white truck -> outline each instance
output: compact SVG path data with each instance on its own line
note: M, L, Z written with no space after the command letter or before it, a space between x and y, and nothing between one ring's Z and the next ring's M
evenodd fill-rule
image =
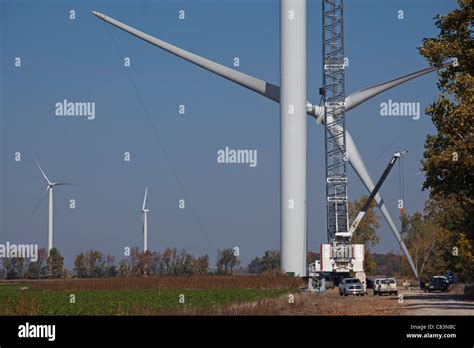
M339 292L341 296L355 295L360 296L364 296L365 294L364 288L362 284L358 278L346 278L342 279L339 285Z
M387 294L392 295L398 295L397 283L394 278L384 278L380 280L376 293L379 295ZM374 289L374 295L375 293L375 287Z

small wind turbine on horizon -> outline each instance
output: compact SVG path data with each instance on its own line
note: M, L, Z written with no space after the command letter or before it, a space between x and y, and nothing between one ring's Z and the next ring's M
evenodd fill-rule
M41 167L37 159L35 157L34 159L44 178L47 183L47 186L40 200L33 210L33 214L35 212L43 200L47 193L49 193L48 216L48 256L53 246L53 188L56 186L71 185L75 185L71 183L59 182L55 183L50 181Z
M143 203L141 211L142 213L143 225L143 229L144 245L143 252L146 252L147 250L147 226L148 228L147 221L147 214L150 210L146 208L146 204L147 194L148 189L146 186Z

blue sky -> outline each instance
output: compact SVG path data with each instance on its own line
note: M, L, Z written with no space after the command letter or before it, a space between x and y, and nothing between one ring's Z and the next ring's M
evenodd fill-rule
M195 255L214 254L216 249L239 246L243 265L266 250L279 250L279 111L277 104L152 46L98 20L90 11L96 10L180 47L231 67L235 56L240 58L240 71L279 85L279 4L276 0L121 1L11 1L1 0L1 114L2 146L0 242L37 243L45 248L47 241L47 202L43 201L36 213L31 214L46 185L33 160L33 151L49 177L57 181L70 181L81 185L58 188L55 192L55 244L65 256L69 267L75 255L84 250L97 249L121 258L124 246L142 246L140 207L145 187L149 186L149 248L159 251L169 246L184 248ZM367 0L345 2L345 52L350 61L346 73L346 94L426 67L427 63L417 50L423 38L437 36L433 16L448 12L456 6L455 0L382 1ZM380 103L388 101L420 102L422 110L437 97L436 74L430 74L387 92L347 113L347 126L364 158L372 177L376 182L395 149L410 149L405 161L405 204L408 214L422 209L427 196L421 189L423 178L419 171L426 134L435 132L430 120L425 114L419 119L380 116ZM308 117L308 247L315 251L325 239L324 130ZM319 104L318 89L321 83L321 2L308 0L308 100ZM63 100L96 102L96 119L62 118L54 115L54 104ZM227 146L236 149L257 149L258 167L217 164L216 151ZM398 216L398 171L396 167L380 191L394 219ZM398 250L397 243L385 223L381 225L379 251ZM349 198L355 199L366 193L360 181L349 167ZM151 121L159 134L158 142L123 63L123 56L132 58L129 71ZM131 152L131 162L123 162L123 152ZM76 199L77 209L69 210L69 199ZM191 202L204 230L205 237L190 206ZM178 200L186 199L186 209L178 209ZM186 115L178 114L179 104L186 105ZM21 57L22 67L14 67L14 57ZM178 12L185 9L186 20L178 20ZM14 162L14 154L22 152L22 162ZM76 10L76 20L69 20L69 10ZM404 20L397 19L398 10L404 10Z

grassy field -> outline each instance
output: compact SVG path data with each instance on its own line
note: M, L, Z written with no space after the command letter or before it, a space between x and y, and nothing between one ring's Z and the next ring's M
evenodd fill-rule
M260 275L256 276L237 275L231 276L203 275L193 276L164 276L133 278L79 279L4 282L0 282L0 315L332 315L338 316L367 315L399 315L404 306L398 302L398 296L380 296L346 297L340 296L337 288L328 291L323 295L306 292L301 293L302 280L294 277ZM70 303L70 295L75 294L75 303ZM184 295L184 303L180 303L180 295Z
M277 298L294 291L298 291L299 281L289 277L221 276L162 276L164 277L134 278L86 279L17 282L0 284L0 315L107 315L214 314L224 314L235 313L238 306L266 299ZM75 303L70 303L71 295L75 296Z

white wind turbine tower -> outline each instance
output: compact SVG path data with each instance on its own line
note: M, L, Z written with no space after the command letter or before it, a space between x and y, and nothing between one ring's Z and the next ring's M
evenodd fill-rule
M144 243L143 252L145 252L148 250L147 247L147 235L148 229L147 218L147 214L150 210L146 208L146 204L147 194L148 188L146 188L144 196L144 198L141 211L142 213L143 227L143 231Z
M307 135L307 115L314 117L319 124L324 124L324 106L319 106L306 101L306 0L280 0L280 79L281 87L230 68L175 46L127 25L115 19L93 10L94 15L106 22L151 44L209 71L251 90L280 104L280 125L281 129L280 148L281 200L280 204L281 220L281 267L283 271L299 276L306 275L306 244L307 234L306 217L307 213L306 200L306 165ZM375 96L401 84L431 72L436 71L439 67L430 67L356 92L345 98L344 109L347 112ZM346 129L345 134L348 161L369 192L374 189L374 184L350 134ZM376 203L400 245L414 273L417 274L416 268L393 220L380 195L378 193L375 198ZM336 129L328 128L332 134Z
M53 247L53 188L56 186L71 185L75 185L71 183L51 182L44 172L36 158L35 157L35 161L43 176L47 184L47 186L40 200L34 209L33 213L35 212L41 203L47 193L49 193L48 214L48 255Z

